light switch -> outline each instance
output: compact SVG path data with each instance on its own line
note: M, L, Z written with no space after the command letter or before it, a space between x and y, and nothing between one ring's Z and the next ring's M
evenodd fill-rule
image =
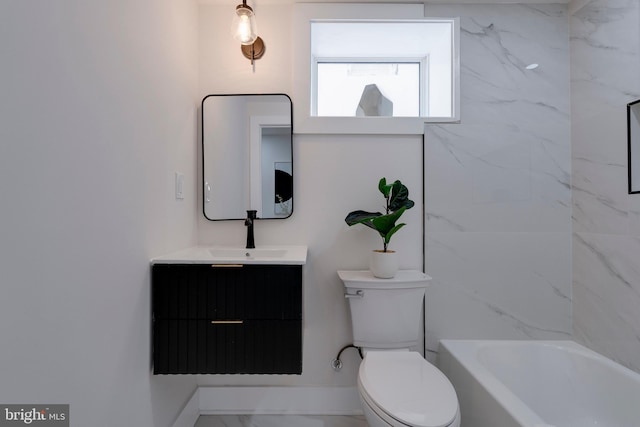
M184 176L182 173L176 172L175 175L175 195L176 199L180 200L184 199L184 188L183 190L184 183Z

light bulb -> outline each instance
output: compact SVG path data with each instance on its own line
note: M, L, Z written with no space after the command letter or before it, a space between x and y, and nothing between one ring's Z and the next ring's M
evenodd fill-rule
M251 24L250 20L246 15L242 15L239 20L237 32L241 43L246 44L244 43L249 43L253 42L252 38L251 29Z
M251 45L257 38L257 28L255 20L255 16L251 8L247 6L238 6L236 10L236 15L232 24L233 37L244 45Z

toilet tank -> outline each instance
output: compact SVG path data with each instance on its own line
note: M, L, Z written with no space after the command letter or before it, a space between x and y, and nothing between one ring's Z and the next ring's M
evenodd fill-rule
M420 343L420 329L423 300L427 283L431 278L424 273L414 270L399 270L394 278L388 279L375 278L368 269L361 271L338 271L338 275L343 282L346 290L345 295L349 302L351 314L353 338L355 346L374 349L402 349L412 347Z

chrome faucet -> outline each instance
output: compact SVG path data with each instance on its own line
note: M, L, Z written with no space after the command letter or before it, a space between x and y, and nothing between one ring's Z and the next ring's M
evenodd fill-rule
M254 222L257 218L257 210L247 210L247 217L245 220L245 226L247 226L247 238L246 249L251 249L255 248L254 235Z

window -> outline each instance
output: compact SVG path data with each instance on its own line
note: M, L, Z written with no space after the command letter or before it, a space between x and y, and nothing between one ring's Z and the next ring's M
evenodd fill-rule
M316 92L313 97L316 101L313 106L312 116L389 116L420 117L426 109L420 95L421 91L421 62L400 62L395 58L386 58L378 60L359 61L358 58L341 59L319 59L316 63Z
M423 133L424 122L453 122L458 120L458 23L456 18L421 18L423 11L421 5L369 5L357 4L344 5L298 4L295 22L297 34L308 33L294 46L296 70L294 129L298 133Z
M359 102L372 102L377 100L385 103L379 108L369 108L371 115L401 117L431 117L434 110L436 116L452 117L453 74L453 20L429 20L415 21L311 21L312 100L311 111L312 116L366 116L359 107ZM429 91L430 86L440 90Z

